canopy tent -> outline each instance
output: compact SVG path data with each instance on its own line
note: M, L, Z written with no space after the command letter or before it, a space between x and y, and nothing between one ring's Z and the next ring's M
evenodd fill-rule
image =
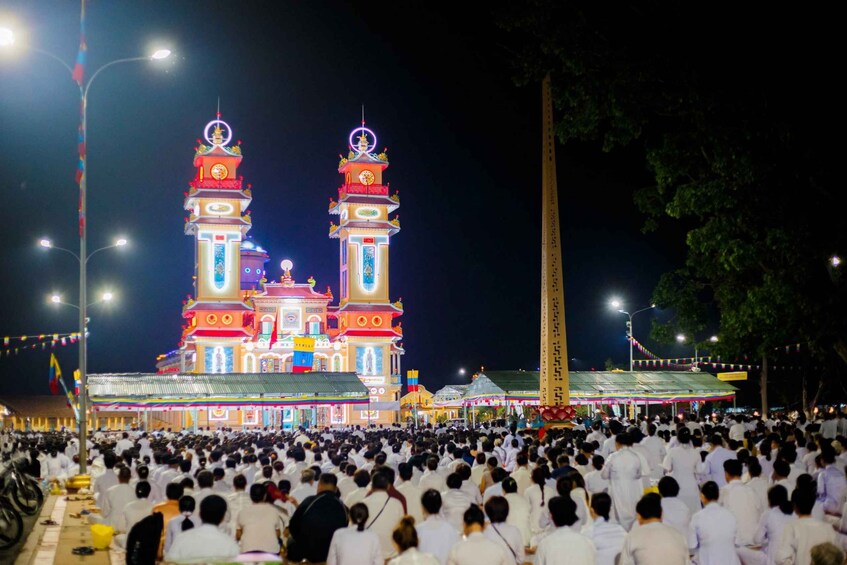
M441 408L453 408L460 407L464 405L463 397L469 386L470 385L448 385L436 391L433 397L433 406Z
M367 405L369 401L368 390L355 373L339 372L310 372L306 373L154 374L88 374L88 388L91 405L98 410L185 410L199 408L217 408L238 407L246 409L280 407L307 407L334 405Z
M736 388L708 373L702 372L569 372L571 404L582 404L599 403L616 404L633 402L641 404L704 401L731 400L735 394ZM538 404L539 392L539 371L492 371L480 374L469 386L462 397L462 402L469 405Z

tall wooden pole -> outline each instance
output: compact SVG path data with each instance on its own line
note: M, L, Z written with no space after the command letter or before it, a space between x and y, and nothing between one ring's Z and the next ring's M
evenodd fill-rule
M564 287L562 268L562 255L558 203L553 115L550 74L542 81L543 127L542 152L542 257L540 383L540 404L548 406L564 406L569 404L569 381L565 318Z

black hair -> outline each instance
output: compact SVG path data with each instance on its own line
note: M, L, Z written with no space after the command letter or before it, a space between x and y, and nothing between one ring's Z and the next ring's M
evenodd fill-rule
M678 496L680 489L678 482L672 476L663 476L658 483L658 489L660 494L663 498L670 497L674 497Z
M571 497L557 496L550 499L548 507L552 520L557 527L570 526L577 522L576 503Z
M723 462L723 466L725 473L732 477L740 477L743 471L742 462L737 459L729 459Z
M250 498L253 503L260 503L265 501L267 494L267 489L264 483L254 483L250 488L249 494Z
M227 507L226 501L220 496L212 494L205 497L200 504L200 515L201 519L204 524L211 524L216 526L220 525L226 515Z
M788 496L787 489L781 485L775 485L769 489L767 494L768 498L769 507L778 507L783 514L790 515L793 513L793 506Z
M369 516L369 512L368 508L365 504L360 502L353 505L350 509L349 516L350 514L350 521L357 526L357 531L361 532L365 530L365 526Z
M479 524L480 526L484 526L485 522L485 516L481 508L475 504L469 506L467 510L464 512L463 519L465 525Z
M508 477L501 482L502 486L503 492L507 494L516 493L518 488L515 479L511 477Z
M596 514L602 517L609 522L612 503L610 495L604 492L599 492L592 495L591 500L591 508Z
M446 486L450 489L460 489L462 485L462 480L461 476L457 473L452 473L447 476L446 482Z
M711 501L716 501L719 499L720 491L719 487L715 481L708 481L702 485L701 489L701 493L706 500Z
M149 482L145 481L140 481L136 484L135 491L136 497L140 499L147 498L150 494L151 490L151 486Z
M165 490L166 498L170 500L179 500L183 495L184 490L181 484L177 483L168 483Z
M178 508L181 513L189 513L189 515L194 512L196 506L195 503L195 499L191 496L183 496L179 499ZM181 531L185 531L193 528L194 526L193 522L189 518L189 516L185 516L181 525Z
M653 493L648 493L643 496L636 505L636 513L643 519L661 519L662 515L661 499L660 495Z
M795 488L792 494L791 499L795 512L799 515L807 515L811 514L816 498L816 493L814 489L800 487L802 488Z
M428 489L421 495L421 504L428 514L433 515L439 514L442 506L442 499L440 493L434 489Z
M486 502L484 506L486 516L487 516L492 524L505 522L508 517L509 511L509 505L506 498L501 496L492 496Z

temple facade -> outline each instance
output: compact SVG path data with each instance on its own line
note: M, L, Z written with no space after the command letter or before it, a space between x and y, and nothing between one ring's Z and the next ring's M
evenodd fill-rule
M182 313L185 323L178 348L156 359L159 373L193 374L238 373L296 373L308 383L308 371L331 372L355 372L371 394L369 406L338 405L265 410L259 418L255 410L226 408L195 411L189 417L193 424L229 426L316 423L322 427L398 423L401 384L402 326L394 320L403 314L402 302L389 298L390 239L399 232L399 219L389 217L400 206L397 193L391 194L383 176L389 164L386 152L376 153L376 135L363 123L351 132L347 157L342 156L337 169L342 179L336 198L330 198L329 213L338 219L330 224L329 237L339 241L339 281L337 302L331 287L322 292L315 290L316 281L296 282L292 261L282 260L283 274L277 282L268 279L266 267L271 255L247 235L251 228L252 187L237 173L243 157L240 144L231 144L232 131L219 115L204 128L206 143L196 146L193 164L196 173L185 196L185 234L194 239L194 293L185 300Z

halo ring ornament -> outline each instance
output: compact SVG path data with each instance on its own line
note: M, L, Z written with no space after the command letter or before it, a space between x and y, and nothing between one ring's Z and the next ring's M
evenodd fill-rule
M291 270L293 267L293 262L288 259L284 259L286 260L281 261L280 265L283 270Z
M351 131L349 138L349 144L352 149L358 153L371 153L376 148L377 140L375 133L371 130L363 126L360 126ZM363 152L359 148L359 140L360 136L355 135L359 132L363 135L368 135L372 138L372 142L368 143L367 147Z
M361 327L365 327L363 326L367 325L367 320L366 316L362 315L357 318L357 324Z
M216 324L218 320L217 315L213 314L208 314L206 317L206 323L210 325L214 325Z
M381 326L382 324L382 317L377 315L372 317L371 321L373 326Z
M231 324L233 320L233 316L230 314L224 314L221 319L222 323L225 325L229 325Z
M209 122L204 129L204 138L212 145L217 145L214 141L213 137L210 133L211 127L218 125L225 129L226 133L226 137L224 137L219 145L224 146L228 145L232 138L232 131L229 125L221 119L216 119Z

